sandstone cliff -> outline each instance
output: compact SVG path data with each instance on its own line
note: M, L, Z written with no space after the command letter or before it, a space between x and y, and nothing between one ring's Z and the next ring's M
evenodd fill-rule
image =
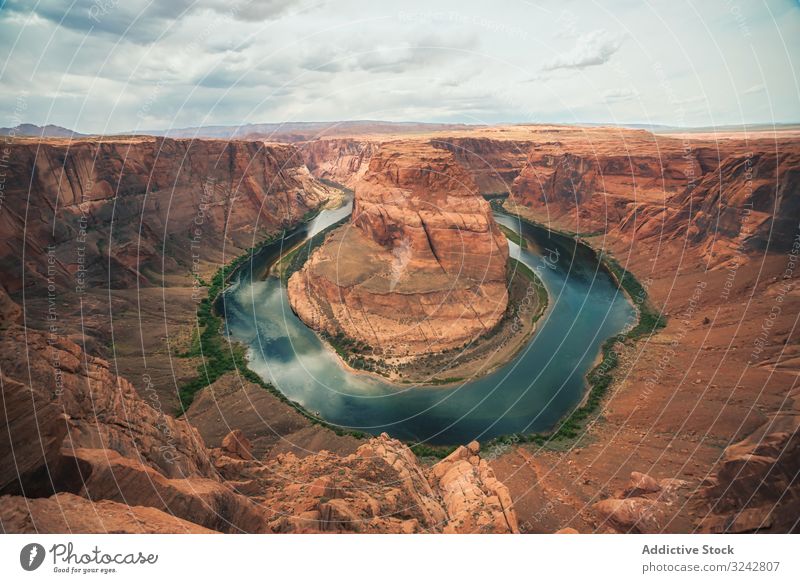
M683 239L689 244L704 247L703 252L718 258L716 263L729 258L737 247L752 252L771 246L772 250L788 250L796 225L792 218L800 209L800 199L796 187L800 174L800 141L784 140L777 149L774 141L762 139L713 141L695 137L683 139L653 135L643 130L586 130L541 134L541 140L532 144L525 163L513 185L510 201L544 222L578 233L609 232L628 240L647 241Z
M350 188L354 187L367 171L370 159L380 148L381 141L377 141L349 138L339 138L337 139L321 139L303 143L297 145L309 170L315 177L332 181Z
M798 490L797 479L800 472L800 417L796 403L800 394L796 388L789 395L795 406L791 409L770 416L765 423L745 439L726 448L714 474L701 493L708 504L700 526L702 531L714 533L771 532L791 532L797 529L797 521L800 514L800 494Z
M429 141L433 146L452 152L457 162L471 174L481 194L488 195L496 195L510 192L515 180L524 166L531 143L530 141L513 139L498 139L494 137L477 137L449 137L433 138Z
M412 356L460 347L492 329L504 314L508 299L506 283L507 244L491 215L489 206L478 194L474 181L449 152L416 142L387 143L371 158L368 171L357 184L352 223L334 232L289 281L289 296L293 309L309 326L333 336L343 335L388 356Z
M78 267L87 270L80 276L85 285L115 288L160 283L169 273L188 272L195 260L219 262L223 257L232 258L283 226L291 225L327 200L328 190L311 176L294 146L247 142L206 141L137 137L59 141L16 140L10 147L3 212L0 216L0 263L3 267L5 289L12 293L21 289L23 258L29 287L53 277L66 288L75 288Z

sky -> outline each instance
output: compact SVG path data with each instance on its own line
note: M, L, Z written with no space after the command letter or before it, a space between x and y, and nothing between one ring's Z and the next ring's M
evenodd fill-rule
M287 0L0 0L0 127L24 122L59 125L89 134L196 126L299 121L374 120L473 123L581 123L658 124L689 127L800 122L800 83L796 72L800 54L800 5L797 0L749 0L469 1L406 0L402 2Z

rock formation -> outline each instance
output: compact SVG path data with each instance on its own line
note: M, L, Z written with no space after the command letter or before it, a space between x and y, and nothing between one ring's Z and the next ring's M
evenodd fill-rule
M266 500L273 513L269 525L274 532L349 532L394 533L438 532L469 533L518 533L516 517L508 490L479 456L477 442L469 449L463 447L429 469L424 469L405 445L384 434L363 445L352 455L340 457L324 451L302 460L290 453L282 455L253 473L267 477L273 484L272 496Z
M135 506L106 500L92 501L82 497L67 493L60 493L48 498L27 499L21 496L8 496L0 497L0 522L5 533L12 534L34 533L42 534L87 533L131 534L205 534L215 532L151 507Z
M671 508L685 504L688 483L681 480L666 478L659 481L649 475L638 472L632 472L628 486L625 490L617 493L615 497L596 502L592 507L594 512L600 520L598 531L609 529L616 532L653 533L661 533L669 521Z
M386 144L370 159L369 170L357 184L352 223L335 231L289 281L289 296L293 310L310 326L331 336L342 335L388 356L413 356L460 347L492 329L504 314L508 299L506 284L507 243L491 216L489 205L478 194L471 176L455 161L451 153L423 143L399 142Z
M452 152L457 162L468 171L473 178L482 195L498 195L510 192L513 184L525 164L531 144L529 140L501 139L477 135L473 136L436 137L430 140L431 145Z

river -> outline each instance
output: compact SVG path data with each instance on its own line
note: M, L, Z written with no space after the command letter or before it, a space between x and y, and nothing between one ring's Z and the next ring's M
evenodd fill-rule
M237 270L217 305L224 311L227 331L231 338L248 346L249 367L293 400L331 424L375 434L383 432L412 443L461 444L474 439L485 441L502 434L548 430L581 401L586 389L585 374L590 370L604 340L618 333L635 321L636 311L591 250L567 237L522 222L511 216L496 212L496 220L524 237L528 242L526 250L509 241L510 255L530 267L546 286L551 304L529 343L509 363L486 375L451 386L427 386L394 384L375 376L354 372L344 367L332 350L291 312L285 287L276 276L264 277L270 264L289 248L348 216L352 210L351 199L338 209L322 211L314 220L295 229L280 240L264 246Z

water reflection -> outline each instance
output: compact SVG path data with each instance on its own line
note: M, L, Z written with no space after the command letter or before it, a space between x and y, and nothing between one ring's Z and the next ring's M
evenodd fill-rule
M448 387L426 387L392 384L379 378L346 370L330 349L292 313L284 286L277 277L264 277L267 266L286 248L307 239L350 214L352 205L350 201L342 208L323 212L310 224L302 227L285 239L264 248L245 264L221 299L229 335L249 346L250 367L289 397L331 423L374 433L385 431L398 438L437 444L465 443L472 439L486 440L500 434L546 430L581 400L585 387L585 376L605 339L621 331L635 316L634 310L591 252L571 239L520 222L512 217L496 213L496 220L527 238L527 249L509 242L510 254L535 271L548 289L551 305L535 336L513 361L485 376Z

